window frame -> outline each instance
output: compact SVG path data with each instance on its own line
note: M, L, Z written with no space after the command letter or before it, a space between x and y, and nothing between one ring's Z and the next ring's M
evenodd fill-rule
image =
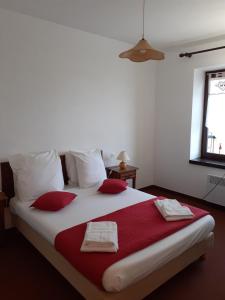
M212 153L207 152L207 146L208 134L208 130L206 126L205 127L206 121L207 112L208 102L208 96L209 78L209 74L224 72L225 72L225 69L221 69L217 70L209 71L205 72L205 76L204 95L203 116L202 129L202 133L201 152L201 159L206 159L216 161L225 162L225 156L224 154L220 154Z

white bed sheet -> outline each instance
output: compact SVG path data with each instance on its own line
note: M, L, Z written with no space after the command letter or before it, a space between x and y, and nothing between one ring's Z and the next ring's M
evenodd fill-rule
M107 214L122 208L144 201L154 198L155 196L144 193L135 189L129 188L121 194L113 195L101 194L97 192L98 186L86 189L74 188L66 189L77 194L76 200L62 210L57 212L48 212L40 211L30 207L32 202L21 202L14 198L10 202L11 211L19 216L53 245L56 235L63 230L90 220ZM113 292L119 291L145 277L155 270L159 268L183 252L196 243L206 238L213 229L215 224L214 219L210 216L206 216L181 230L158 242L119 261L111 266L104 272L102 282L106 291Z

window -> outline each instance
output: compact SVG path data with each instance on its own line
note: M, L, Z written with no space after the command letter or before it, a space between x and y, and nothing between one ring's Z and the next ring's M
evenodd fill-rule
M206 72L205 77L204 105L203 123L202 134L202 145L201 158L223 161L225 161L225 70L214 71Z

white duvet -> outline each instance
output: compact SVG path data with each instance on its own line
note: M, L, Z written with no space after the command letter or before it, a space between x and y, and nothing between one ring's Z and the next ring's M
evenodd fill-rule
M10 202L10 207L12 212L18 215L52 244L54 245L54 240L57 234L63 230L101 216L131 205L154 198L155 196L144 193L135 189L129 188L121 194L111 195L101 194L97 192L98 186L86 189L72 188L67 190L75 193L79 196L72 203L63 209L57 212L46 212L37 210L29 207L32 202L21 202L14 198ZM214 219L208 215L179 231L150 246L127 257L112 265L104 272L102 280L103 285L106 291L113 292L119 291L145 277L155 270L183 252L196 243L207 237L214 227Z

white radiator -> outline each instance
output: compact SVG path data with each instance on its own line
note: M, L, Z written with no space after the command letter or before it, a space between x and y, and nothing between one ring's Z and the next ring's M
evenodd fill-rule
M207 182L206 193L210 190L219 182L218 186L207 196L205 200L210 202L215 203L220 205L225 206L225 179L224 177L221 181L222 176L217 176L208 174Z

